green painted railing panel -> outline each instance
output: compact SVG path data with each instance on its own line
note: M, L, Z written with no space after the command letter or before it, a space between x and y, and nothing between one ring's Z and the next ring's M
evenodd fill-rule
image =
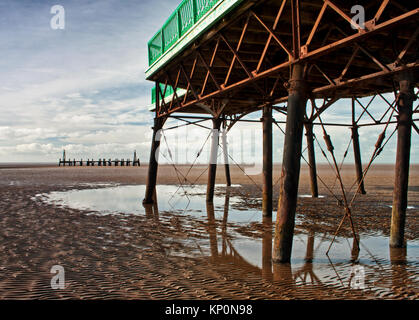
M159 58L163 53L163 41L162 32L161 30L149 41L148 45L149 59L149 63L151 64Z
M183 1L179 7L179 13L180 23L179 21L180 29L180 36L184 35L186 31L187 31L194 25L195 21L195 1L193 0L185 0L187 1Z
M197 8L196 16L198 20L214 6L218 1L219 0L196 0Z
M164 26L162 30L163 32L163 51L164 51L176 42L179 38L179 29L178 12L174 12L170 18L167 21Z
M158 33L148 42L149 64L150 66L160 57L195 24L213 7L221 0L183 0L176 10L169 18Z
M165 98L170 96L173 95L174 91L172 87L168 85L166 89L165 95L164 96ZM156 101L156 87L153 87L152 90L152 103L153 105ZM160 89L161 93L163 93L165 88L165 84L160 84Z

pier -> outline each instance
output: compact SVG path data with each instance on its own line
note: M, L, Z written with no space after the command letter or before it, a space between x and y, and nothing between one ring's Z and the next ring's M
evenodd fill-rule
M81 166L79 167L86 166L94 166L103 167L110 166L108 167L115 166L140 166L140 161L137 157L136 151L134 151L134 155L132 160L130 159L110 159L101 158L97 160L92 159L82 160L84 159L76 160L75 158L71 159L66 159L66 153L64 149L63 153L63 157L59 159L58 164L60 166Z
M205 120L212 122L211 154L208 166L207 202L212 203L216 176L220 127L230 129L250 114L258 111L262 113L261 126L263 133L263 204L261 210L265 217L272 217L272 125L285 124L282 168L279 201L272 256L275 263L289 263L291 258L301 161L306 161L310 168L312 197L318 197L318 184L323 183L316 171L316 148L313 141L323 140L325 147L321 151L335 171L340 193L330 192L342 211L342 219L336 230L335 238L345 222L351 227L355 245L359 247L357 232L351 213L357 208L355 200L367 192L364 182L369 170L393 135L397 135L397 151L395 157L394 197L391 224L390 246L398 248L405 246L404 232L407 202L411 140L411 134L419 134L417 112L419 58L418 60L419 9L417 2L406 0L343 1L339 0L272 0L268 1L228 0L208 1L184 0L164 25L148 43L149 67L146 73L147 80L155 82L152 94L154 121L147 186L144 203L153 203L158 171L158 153L162 131L167 120L176 119L194 126ZM346 127L350 130L356 171L355 191L352 195L344 186L333 139L329 129L332 125ZM360 142L359 131L369 126L379 126L381 130L371 156L366 165L362 163ZM347 121L328 123L321 118L341 100L351 101L342 112L349 115ZM308 160L303 156L302 143L304 132L307 140ZM381 111L378 115L370 112L375 101L380 101ZM321 128L323 137L313 135L313 126ZM390 125L396 126L394 131L389 130ZM370 103L362 102L369 97ZM223 136L224 143L228 137Z

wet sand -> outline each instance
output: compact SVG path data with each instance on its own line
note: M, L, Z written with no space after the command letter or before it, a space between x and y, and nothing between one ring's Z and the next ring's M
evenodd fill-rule
M302 275L314 275L316 265L307 257L299 270L295 271L291 265L272 265L269 256L273 225L269 222L253 222L245 226L225 223L211 219L214 208L206 207L203 197L202 210L208 212L208 219L197 219L168 212L160 212L154 207L144 208L144 215L106 215L92 214L87 210L79 210L47 204L34 196L50 192L105 187L109 184L145 184L147 168L143 166L122 168L60 167L1 168L0 176L0 299L54 299L58 298L95 299L348 299L419 299L419 261L405 258L403 252L393 252L392 264L376 262L380 269L367 270L370 281L369 290L353 290L334 284L339 276L339 264L336 274L328 281L304 283ZM372 169L366 181L367 195L358 198L354 217L358 230L364 235L378 235L388 237L390 224L393 176L393 166L380 165ZM299 198L296 234L310 238L310 234L321 234L330 240L343 213L331 195L321 199ZM263 241L265 252L261 268L255 267L227 250L218 250L219 246L227 246L232 240L226 228L234 229L236 233ZM237 209L260 208L260 186L261 176L246 177L238 167L232 167L232 182L242 186L232 190L232 195L242 199ZM408 211L406 229L407 241L419 240L419 166L412 166L410 175L409 206L415 207ZM50 286L51 275L50 270L53 265L65 266L66 289L53 291ZM178 184L178 177L172 166L160 166L158 184ZM326 185L338 194L338 186L333 173L326 165L320 165L319 173ZM206 166L197 166L188 174L188 182L205 184L206 179ZM303 167L300 184L300 194L310 194L307 168ZM343 171L344 181L349 187L354 179L354 169L348 165ZM219 166L217 183L224 183L224 168ZM320 194L328 195L326 188L319 182ZM350 230L346 223L342 235L351 236ZM274 183L278 181L279 167L275 167ZM274 198L277 199L280 185L276 184ZM181 172L186 173L190 167L180 165ZM138 205L141 206L142 195L138 195Z

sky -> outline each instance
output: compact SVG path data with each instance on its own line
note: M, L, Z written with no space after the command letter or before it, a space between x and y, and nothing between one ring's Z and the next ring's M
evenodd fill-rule
M181 0L54 0L0 0L0 112L0 162L57 162L65 148L68 158L130 158L135 150L142 161L148 161L149 155L153 114L148 109L153 84L145 80L145 71L147 67L147 43L178 5ZM193 162L208 134L208 130L196 127L166 131L161 149L161 162ZM234 161L250 163L261 161L261 135L260 124L247 123L235 126L229 134L229 149ZM363 161L368 162L381 128L360 129L360 137ZM350 121L350 101L340 101L325 115L323 121ZM330 133L339 159L344 152L350 140L350 130L346 128L331 128ZM65 29L51 29L51 8L55 5L61 5L65 10ZM395 135L376 162L391 163L395 161ZM279 129L274 128L274 162L281 162L283 137ZM412 163L419 163L418 147L419 136L413 131L412 138ZM207 143L198 162L206 163L209 143ZM385 102L373 103L372 108L379 112L385 107ZM317 127L316 133L321 144L323 133ZM318 162L325 162L321 154L317 153ZM253 114L250 118L259 119L261 114ZM166 128L176 124L172 121L167 123ZM168 149L169 144L173 155L171 159ZM276 120L285 120L276 114ZM349 151L348 158L352 159Z

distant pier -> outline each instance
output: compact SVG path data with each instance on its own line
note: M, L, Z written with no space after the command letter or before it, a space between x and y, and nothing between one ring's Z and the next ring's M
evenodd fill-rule
M72 159L66 159L66 153L64 149L63 153L63 157L59 159L58 165L61 166L104 166L102 167L111 166L140 166L140 161L137 157L136 151L134 151L134 155L132 160L130 159L113 159L115 160L110 159L100 158L98 160L90 159L85 160L81 159L80 160Z

